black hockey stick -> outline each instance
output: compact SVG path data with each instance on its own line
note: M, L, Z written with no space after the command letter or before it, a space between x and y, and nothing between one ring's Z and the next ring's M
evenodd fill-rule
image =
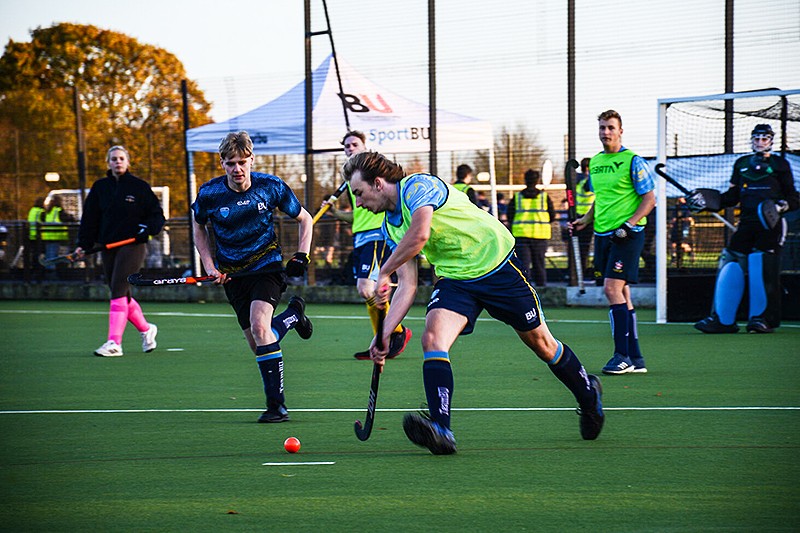
M566 162L564 173L566 188L566 195L568 206L568 216L570 223L578 219L576 207L576 185L574 175L574 170L580 166L576 160L571 159ZM585 294L583 274L583 262L580 251L580 245L578 237L570 230L571 243L573 252L577 283L578 285L580 294Z
M331 206L332 203L336 201L341 194L346 190L348 181L344 181L331 195L328 199L329 203L322 207L314 216L312 220L312 224L316 224L320 218L324 215Z
M159 286L182 285L189 285L209 281L214 281L217 277L208 275L204 276L171 277L167 278L146 278L140 273L136 273L128 276L128 281L131 285L138 286ZM238 278L253 274L252 272L237 272L235 273L227 274L227 278Z
M363 426L360 420L356 420L354 424L355 433L358 439L362 441L368 440L370 436L374 422L379 383L382 365L374 362L369 397L366 416ZM383 328L386 311L385 308L378 308L378 317L376 331L376 345L379 349L383 350Z
M39 261L42 266L49 266L59 264L70 264L76 262L80 257L74 252L68 254L46 259L41 257ZM84 255L87 255L135 243L137 239L133 237L127 239L102 245L96 245L90 250L84 252Z
M663 163L660 163L655 166L656 173L666 180L666 181L674 186L687 197L692 192L687 189L663 170L667 166ZM736 227L726 219L718 213L712 211L708 211L731 230L736 232Z
M138 286L157 286L180 285L188 285L208 281L213 281L217 278L214 276L200 276L196 277L192 276L183 277L161 278L144 278L141 273L136 273L128 276L128 281L131 285Z

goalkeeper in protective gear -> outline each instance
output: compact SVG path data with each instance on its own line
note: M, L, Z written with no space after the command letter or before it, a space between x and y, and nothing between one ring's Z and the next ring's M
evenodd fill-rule
M736 321L736 314L746 286L749 291L749 307L747 331L753 333L772 333L780 324L780 253L788 227L781 214L800 208L800 198L795 187L790 165L784 158L771 152L775 133L769 124L759 124L752 130L751 138L753 153L739 158L735 161L729 189L721 195L719 208L740 206L741 214L737 229L721 253L711 315L695 324L695 328L705 333L735 333L739 331Z

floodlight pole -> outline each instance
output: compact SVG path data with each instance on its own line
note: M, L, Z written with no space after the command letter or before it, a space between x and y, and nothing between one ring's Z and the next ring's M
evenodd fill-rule
M429 172L434 175L438 175L437 144L437 106L436 83L436 55L435 32L435 0L428 0L428 43L429 63L428 68L429 72L429 127L430 157Z

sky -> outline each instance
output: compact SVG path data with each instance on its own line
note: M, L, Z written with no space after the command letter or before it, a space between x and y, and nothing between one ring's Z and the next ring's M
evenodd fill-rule
M220 121L275 98L302 80L304 61L303 0L242 0L234 4L197 0L142 0L111 3L92 0L0 0L0 38L4 47L8 40L30 41L30 30L60 22L75 22L117 31L174 53L214 106L213 117ZM576 112L578 158L598 152L596 117L599 112L614 107L624 116L624 143L644 155L655 155L657 99L724 92L724 0L616 0L614 9L594 0L576 0L576 51L577 71ZM496 129L521 124L531 128L555 160L562 158L566 130L566 9L564 0L506 0L489 5L483 0L436 0L438 107L492 121ZM337 53L366 76L395 92L421 102L427 101L427 0L377 0L355 4L346 0L327 0ZM736 91L766 88L800 89L800 3L795 0L736 0ZM312 38L314 68L331 51L326 37ZM320 0L312 0L312 31L325 29Z

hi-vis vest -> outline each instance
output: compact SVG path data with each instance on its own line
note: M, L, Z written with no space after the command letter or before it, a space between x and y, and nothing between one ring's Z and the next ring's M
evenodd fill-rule
M456 183L452 183L452 185L455 189L460 191L466 194L468 194L468 190L472 189L471 188L470 185L464 182L454 182Z
M588 212L595 200L595 194L590 190L588 191L584 189L584 184L579 184L576 190L575 206L577 215L582 216Z
M515 212L512 227L512 234L517 237L540 239L551 239L551 229L550 218L547 208L547 192L541 192L536 198L527 198L520 194L516 194L514 198L515 202Z
M62 222L60 216L63 209L59 207L54 207L51 211L45 213L44 218L45 226L41 227L41 239L51 241L67 241L69 238L69 234L67 226L63 225L58 225L56 224Z
M43 222L44 209L40 207L32 207L28 214L29 232L30 240L36 240L37 238L39 228L38 224Z

